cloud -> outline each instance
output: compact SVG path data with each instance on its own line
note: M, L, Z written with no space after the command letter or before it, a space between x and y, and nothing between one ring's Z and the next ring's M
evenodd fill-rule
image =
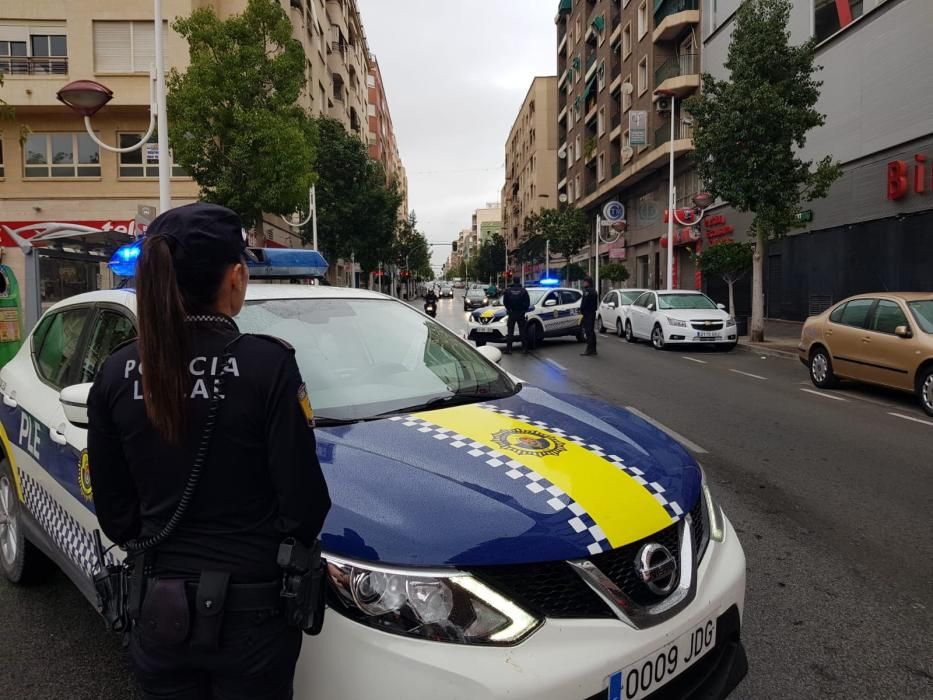
M473 210L498 199L504 182L504 152L507 135L535 75L553 75L556 69L556 35L553 20L558 3L539 0L358 0L371 52L379 59L401 156L409 176L409 200L430 242L451 242L463 228L470 227ZM432 261L439 266L451 252L449 246L436 246Z

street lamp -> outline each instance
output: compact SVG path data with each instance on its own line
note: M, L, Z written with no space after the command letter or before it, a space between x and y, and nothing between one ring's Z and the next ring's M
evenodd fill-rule
M155 65L150 69L150 124L144 137L135 145L123 148L112 147L100 141L92 129L90 118L113 98L113 91L96 81L80 80L69 83L57 92L57 99L83 117L87 133L100 148L117 153L126 153L141 149L157 126L158 145L159 197L159 209L161 214L171 208L171 190L170 186L171 168L168 137L162 20L161 0L153 0Z
M297 222L281 217L286 224L293 228L300 229L312 221L312 245L314 250L318 251L317 213L316 206L316 186L312 185L309 190L309 212L307 217L301 222Z

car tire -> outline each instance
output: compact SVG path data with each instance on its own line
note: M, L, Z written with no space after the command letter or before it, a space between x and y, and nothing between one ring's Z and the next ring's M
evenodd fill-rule
M581 343L586 342L586 338L585 334L582 330L575 332L575 337L576 341Z
M657 350L664 350L665 344L663 330L659 324L655 324L652 330L651 339L652 346Z
M621 319L617 319L616 326L616 335L620 338L624 337L624 333L623 326Z
M52 564L44 554L26 540L22 520L23 507L18 497L10 462L4 458L0 464L0 569L7 580L15 584L24 584L39 581L53 569Z
M812 382L817 388L824 389L829 389L837 387L839 382L833 371L831 359L827 350L821 346L811 350L809 368L810 377Z
M543 339L543 330L538 323L530 323L526 331L527 337L526 341L528 350L534 350L539 346Z
M933 367L927 367L920 372L917 384L921 406L928 415L933 416Z
M598 314L596 321L596 326L600 334L604 334L607 330L603 324L602 317Z
M625 328L625 337L626 341L633 344L637 343L637 339L634 335L631 323L630 321L626 321Z

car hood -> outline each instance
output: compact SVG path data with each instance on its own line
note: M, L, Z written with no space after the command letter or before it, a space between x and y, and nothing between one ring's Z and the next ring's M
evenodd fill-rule
M663 309L658 311L659 314L686 321L703 320L726 320L730 317L728 313L717 308L718 309L675 309L667 310Z
M342 557L405 566L471 566L581 558L640 540L674 523L698 503L701 479L699 466L681 446L652 426L624 410L601 403L526 387L514 398L397 416L382 420L317 429L318 452L334 502L321 535L325 551Z
M496 320L502 319L507 316L507 312L505 308L501 306L493 307L486 306L473 312L471 319L478 322L482 318Z

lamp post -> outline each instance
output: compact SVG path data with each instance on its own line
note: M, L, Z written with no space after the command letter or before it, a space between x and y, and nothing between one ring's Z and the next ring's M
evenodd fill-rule
M673 289L674 222L673 214L675 202L674 187L675 165L675 153L674 149L675 133L676 99L676 93L668 90L657 90L653 93L657 96L668 97L671 101L671 123L669 153L669 203L668 230L667 234L668 244L668 249L666 270L667 288L668 292Z
M90 118L113 98L113 92L99 82L87 80L72 81L57 92L57 99L83 117L86 130L91 139L100 147L115 153L126 153L141 149L148 141L153 131L157 126L159 187L159 212L164 212L171 208L171 163L168 142L168 135L162 21L161 0L153 0L155 65L150 69L150 124L144 137L135 145L122 148L112 147L100 141L93 131Z
M298 222L281 217L286 224L293 228L298 229L302 228L310 222L312 223L312 244L313 250L318 251L318 237L317 222L316 199L316 186L312 185L309 189L309 212L306 218L302 221Z

